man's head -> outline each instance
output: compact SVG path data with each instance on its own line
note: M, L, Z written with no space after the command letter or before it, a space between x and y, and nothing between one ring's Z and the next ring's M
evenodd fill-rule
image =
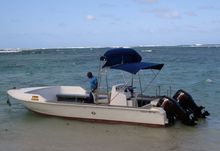
M89 79L93 77L92 72L89 72L88 71L87 76Z

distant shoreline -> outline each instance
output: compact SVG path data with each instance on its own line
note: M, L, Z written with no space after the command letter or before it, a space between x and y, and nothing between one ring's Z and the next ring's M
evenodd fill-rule
M6 53L15 52L19 52L27 50L43 50L60 49L90 49L107 48L118 48L122 47L125 48L129 48L146 47L152 48L157 47L220 47L220 44L194 44L190 45L147 45L131 46L99 46L83 47L53 47L49 48L51 47L45 48L0 48L0 53Z

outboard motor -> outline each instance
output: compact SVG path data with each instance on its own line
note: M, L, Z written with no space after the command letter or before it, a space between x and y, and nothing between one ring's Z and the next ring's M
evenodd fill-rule
M192 115L192 114L187 113L175 100L169 97L165 96L163 96L159 101L157 104L157 107L163 107L166 112L168 120L170 125L173 125L175 122L175 118L179 119L183 123L187 125L193 126L196 125L194 118Z
M181 89L177 91L173 97L175 101L176 100L184 110L190 113L193 113L196 119L197 118L205 118L210 115L208 111L204 110L206 108L202 106L198 106L193 99L192 96L183 90L181 90Z

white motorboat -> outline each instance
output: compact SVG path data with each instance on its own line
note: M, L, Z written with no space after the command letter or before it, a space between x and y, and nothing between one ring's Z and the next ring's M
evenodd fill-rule
M138 124L157 125L165 125L169 122L166 117L166 113L163 109L159 107L155 107L154 108L152 104L148 104L142 107L137 107L133 99L128 100L127 94L121 89L124 89L124 85L113 86L113 91L117 92L121 91L114 100L109 103L108 102L107 96L103 95L99 96L98 101L97 99L98 104L84 103L82 101L88 97L88 95L84 89L78 86L53 86L45 87L25 88L9 90L8 93L11 96L19 100L23 103L25 107L32 111L43 114L63 117L102 121L111 122L134 123Z
M14 89L8 90L8 94L12 97L16 99L21 101L25 107L32 111L43 114L62 117L100 121L105 122L117 122L139 124L155 126L164 126L169 124L169 117L167 113L171 113L169 111L165 110L164 106L159 106L157 105L161 98L162 97L149 97L135 93L132 85L128 85L128 83L113 85L111 89L110 93L102 94L98 94L96 100L97 103L85 103L85 101L89 95L86 90L79 86L55 86L37 87ZM112 49L108 51L100 58L104 63L100 69L100 73L102 69L116 69L125 71L130 73L135 74L140 70L146 69L159 70L163 67L163 64L159 64L151 63L141 62L141 56L133 49L118 48L116 49ZM194 122L193 118L192 120L185 112L184 120Z

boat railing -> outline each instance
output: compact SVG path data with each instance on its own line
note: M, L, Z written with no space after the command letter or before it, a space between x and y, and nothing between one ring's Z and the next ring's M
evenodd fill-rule
M150 88L152 89L147 89L145 92L145 94L149 95L158 96L163 96L165 95L171 97L173 92L172 93L173 89L172 91L172 86L168 85L155 85Z
M172 91L174 91L172 86L171 85L167 85L163 84L165 85L152 85L150 88L146 89L144 93L143 94L143 95L156 96L161 96L165 95L170 97L172 96L174 92ZM107 95L106 88L107 87L100 87L99 94L103 94ZM138 87L134 87L135 89L135 93L139 93L139 89ZM109 90L108 95L110 94L111 90L110 86L108 89Z

